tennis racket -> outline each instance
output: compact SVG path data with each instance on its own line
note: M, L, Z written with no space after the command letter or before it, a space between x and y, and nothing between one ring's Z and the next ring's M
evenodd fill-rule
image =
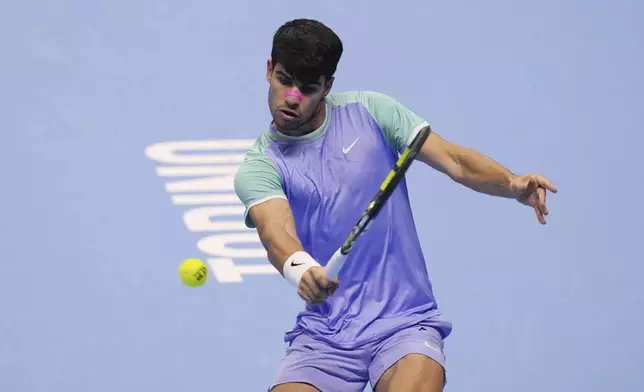
M384 204L393 192L403 177L418 154L421 148L431 131L430 127L426 126L421 129L403 152L381 185L377 193L362 214L360 218L341 247L333 254L325 268L329 279L335 279L339 271L344 264L357 239L367 230L369 225L378 214Z

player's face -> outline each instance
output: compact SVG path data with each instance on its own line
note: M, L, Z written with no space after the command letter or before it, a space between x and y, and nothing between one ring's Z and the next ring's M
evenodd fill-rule
M267 70L267 79L269 83L269 107L275 126L281 131L290 135L297 135L309 132L321 126L325 118L324 103L324 98L328 93L332 83L332 79L326 83L322 75L316 83L304 85L288 74L280 64L273 65L269 59ZM302 94L301 100L294 96L285 97L285 93L289 91L296 91Z

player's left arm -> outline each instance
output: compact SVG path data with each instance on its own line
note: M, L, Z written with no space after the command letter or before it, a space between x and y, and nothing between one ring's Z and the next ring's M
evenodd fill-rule
M539 221L545 225L545 216L549 214L546 205L546 190L557 192L557 188L548 180L539 174L516 175L492 159L472 149L452 143L442 138L432 129L417 158L437 170L447 175L455 181L476 191L490 195L515 199L524 204L533 207ZM388 95L376 92L365 91L356 93L357 100L363 103L376 120L392 149L399 153L403 152L420 129L431 126L424 119Z
M517 175L512 172L494 160L473 149L455 144L446 140L436 133L432 132L422 147L417 159L448 176L453 180L475 191L494 196L517 199L521 203L533 207L540 223L545 224L545 217L548 213L546 202L546 190L557 193L557 188L547 179L539 174Z
M427 164L438 171L447 175L453 180L478 192L500 197L515 198L515 193L511 189L510 184L516 175L490 158L472 149L449 142L435 132L431 132L416 158Z

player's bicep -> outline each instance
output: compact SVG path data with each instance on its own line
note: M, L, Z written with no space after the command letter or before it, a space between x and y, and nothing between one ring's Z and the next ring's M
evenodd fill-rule
M249 211L249 215L257 229L260 237L267 238L275 234L275 231L283 231L283 234L295 235L295 223L289 203L286 199L278 198L274 198L251 207Z
M436 133L432 131L422 147L417 157L417 159L425 163L436 170L445 174L452 178L457 178L460 174L460 168L458 156L460 147L446 140Z

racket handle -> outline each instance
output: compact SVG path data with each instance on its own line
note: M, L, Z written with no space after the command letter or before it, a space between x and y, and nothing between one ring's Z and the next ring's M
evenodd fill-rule
M340 247L332 256L328 262L325 268L327 276L330 280L337 278L338 273L344 264L347 258L347 255L342 255Z

